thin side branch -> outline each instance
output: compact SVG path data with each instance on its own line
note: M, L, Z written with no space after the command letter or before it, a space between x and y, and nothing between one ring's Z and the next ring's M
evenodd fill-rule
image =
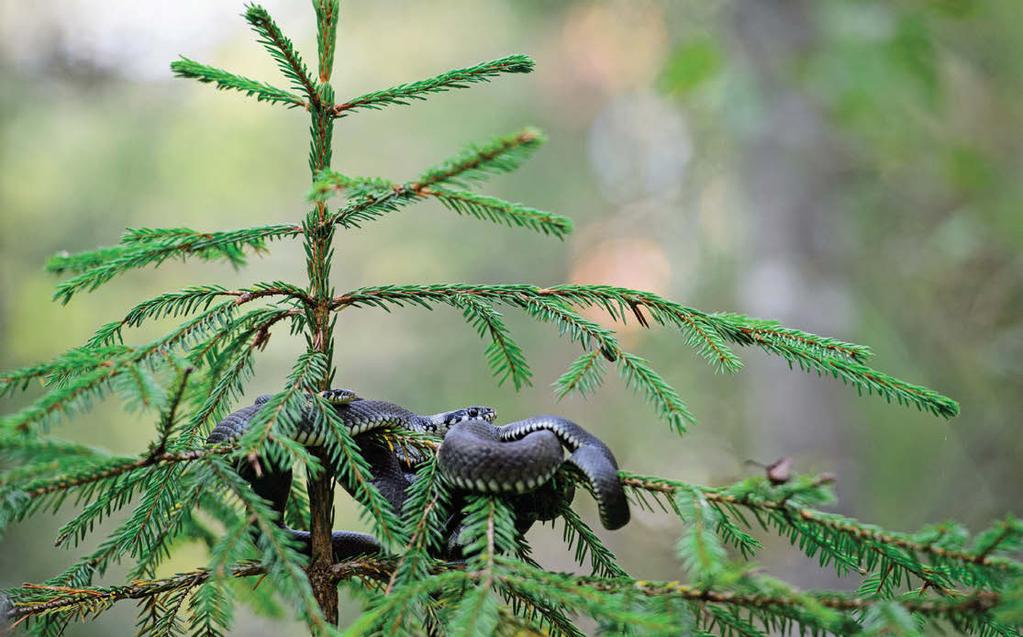
M236 90L244 93L250 97L254 97L259 101L283 104L291 108L299 107L308 109L308 104L302 97L290 92L259 81L240 76L218 68L202 64L187 58L183 57L171 63L171 69L177 77L195 79L203 83L211 83L221 90Z
M336 105L333 112L335 117L342 117L353 111L360 109L378 109L392 105L407 105L413 100L423 100L429 95L459 88L466 88L475 83L485 82L503 73L527 73L533 70L534 64L532 59L524 55L512 55L495 60L478 64L474 66L450 71L431 78L365 94Z

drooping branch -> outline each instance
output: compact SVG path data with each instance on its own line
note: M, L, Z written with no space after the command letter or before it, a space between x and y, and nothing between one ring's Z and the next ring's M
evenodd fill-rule
M734 314L711 314L667 300L652 293L617 287L598 285L561 285L544 288L521 284L499 285L437 284L431 285L378 286L357 289L334 299L334 308L350 306L400 307L409 304L426 305L449 302L453 296L473 296L490 301L523 306L536 299L556 299L576 307L594 307L604 310L616 321L625 323L630 315L643 324L648 324L643 312L648 312L655 323L680 329L690 343L707 358L726 370L736 370L742 365L724 342L728 341L739 345L756 345L805 369L832 376L863 391L950 418L958 414L958 403L928 388L911 384L857 362L868 353L858 346L780 326L775 323Z

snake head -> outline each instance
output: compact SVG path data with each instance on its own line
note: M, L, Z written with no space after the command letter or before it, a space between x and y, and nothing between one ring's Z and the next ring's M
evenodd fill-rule
M470 406L464 408L440 413L429 417L431 433L445 434L449 429L458 423L476 419L485 421L492 424L496 418L496 411L492 408L485 406Z
M320 395L328 402L334 405L347 405L355 400L359 400L358 396L354 391L349 389L340 388L338 389L332 389L321 392Z
M496 419L496 410L486 406L471 406L459 411L465 411L465 417L461 420L480 419L492 424Z

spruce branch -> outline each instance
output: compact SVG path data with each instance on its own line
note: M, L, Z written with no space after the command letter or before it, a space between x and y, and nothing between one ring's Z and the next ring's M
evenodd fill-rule
M568 307L564 299L532 293L540 289L525 285L507 286L487 286L485 290L476 286L457 285L453 286L387 286L379 288L357 290L334 300L335 307L368 305L388 310L392 306L400 307L409 304L430 308L432 303L443 303L461 308L466 299L478 298L488 302L502 302L524 310L535 319L557 325L562 335L567 335L585 348L596 347L604 357L615 362L628 386L643 394L674 431L681 433L695 420L685 403L674 389L642 358L622 350L612 332L582 317ZM600 369L588 352L580 365L578 360L554 385L560 397L573 390L591 390L600 379ZM465 295L458 294L457 290L467 291Z
M395 609L410 604L413 599L423 595L427 595L446 588L470 582L474 579L473 574L457 570L447 570L431 577L409 584L381 599L381 603L368 611L363 613L341 634L345 637L358 637L379 634L380 625Z
M569 218L540 211L522 204L465 190L457 190L445 188L430 188L420 190L421 193L433 196L447 208L458 214L512 227L524 228L563 239L572 231L572 222Z
M824 608L839 611L851 611L862 610L884 604L882 600L858 598L828 593L793 593L789 595L764 595L753 593L748 594L690 586L678 582L622 581L611 583L582 578L578 583L606 590L637 591L648 596L676 596L688 600L716 604L740 606L749 609L798 608L811 602ZM905 599L898 602L908 611L929 617L957 620L965 616L984 615L997 608L1002 596L993 592L979 592L965 595L953 600L932 599L928 600Z
M226 260L235 266L244 265L246 249L258 252L264 251L267 241L301 234L301 228L292 224L277 224L231 231L203 233L185 228L154 230L145 229L129 230L120 246L72 255L60 254L53 258L47 266L52 273L79 272L76 276L59 283L53 297L65 304L78 292L93 291L116 276L130 270L160 264L173 257L197 257L204 260Z
M310 151L308 164L314 179L322 171L330 167L332 152L333 120L331 110L334 99L334 92L330 84L322 84L319 89L319 95L310 113L311 120L310 127ZM319 206L314 212L317 220L322 222L323 212Z
M774 347L803 347L823 357L838 357L862 363L872 358L873 354L869 347L842 341L832 338L819 336L798 330L784 327L777 321L758 319L734 313L712 313L711 316L718 330L728 334L729 340L743 344L755 344L769 351Z
M583 354L573 361L565 372L554 381L553 386L557 398L561 399L574 392L584 395L592 393L602 384L605 370L602 362L603 354L600 350L592 350Z
M717 514L746 526L751 526L739 509L748 511L762 528L775 530L812 556L819 555L822 566L833 561L840 574L852 570L862 572L886 571L896 585L910 574L925 582L938 582L938 588L944 588L943 580L981 587L997 584L1006 577L1023 575L1023 563L1004 556L946 547L941 538L893 532L837 514L824 512L802 505L803 500L828 502L831 494L824 488L833 478L829 476L806 476L779 487L771 487L764 478L751 478L731 486L712 489L660 478L653 478L622 472L623 484L638 496L638 491L656 494L698 493L701 498L715 506ZM1019 521L1010 521L1006 528L1019 529ZM928 556L926 561L920 560L920 556Z
M80 619L96 615L118 601L143 599L171 591L185 589L190 590L201 586L216 574L205 568L181 573L167 578L139 580L128 586L87 587L37 585L30 584L8 592L13 606L8 613L7 619L14 620L60 613L74 615ZM347 579L361 576L377 577L390 571L387 560L370 557L360 557L336 563L334 570L339 578ZM232 578L243 578L266 575L267 569L263 564L251 562L233 565L224 570Z
M420 580L427 575L432 559L429 554L430 549L442 548L444 542L443 531L450 502L450 495L439 473L435 454L431 456L420 465L418 473L419 477L410 487L409 495L402 512L404 535L408 538L407 549L399 561L389 581L385 592L390 592L397 586Z
M590 559L591 571L593 575L612 578L627 577L627 573L618 564L616 556L600 539L575 511L568 507L564 507L560 513L564 525L562 537L564 542L570 549L574 547L574 556L577 563L583 565L588 555Z
M1014 604L998 593L987 591L964 594L955 598L901 598L897 602L832 593L803 593L770 578L743 576L737 585L716 587L696 586L673 582L659 582L626 578L602 578L553 573L499 557L502 581L519 583L551 592L553 599L561 599L596 616L633 613L632 609L639 605L636 595L662 601L676 600L696 603L699 609L718 607L741 609L744 616L769 629L786 633L799 628L845 634L859 631L859 626L848 613L894 604L929 620L945 620L962 627L972 627L977 634L1012 634L997 632L1000 625L994 616L1001 604ZM651 613L637 616L640 621L649 621L657 616ZM646 630L666 630L666 625L651 624ZM710 622L722 620L722 615L711 615ZM602 600L598 605L593 599Z
M532 372L519 345L513 340L501 314L490 305L472 297L454 297L453 304L462 309L464 318L477 332L483 339L489 336L490 342L486 349L485 357L492 374L496 377L499 386L510 378L515 389L531 385Z
M690 574L695 581L702 583L713 583L722 572L727 554L716 532L720 525L721 514L711 506L701 492L695 489L678 489L675 494L675 507L686 524L684 532L677 545L677 552L686 572Z
M301 234L301 226L289 223L279 223L238 229L229 231L199 231L184 227L160 228L127 228L121 236L121 244L135 246L148 243L173 242L172 246L195 251L199 251L209 248L216 248L236 243L247 243L260 250L265 248L265 241L294 236Z
M99 362L90 369L85 369L35 402L15 413L0 420L0 430L27 432L33 424L47 425L59 416L86 410L99 398L106 394L117 377L145 365L152 365L174 349L186 347L198 337L219 326L234 312L235 303L227 302L212 307L176 328L167 335L137 348L130 348L116 357Z
M101 265L116 258L123 256L128 250L128 246L122 245L102 247L92 250L74 254L63 251L54 254L47 262L45 267L48 272L57 274L80 273Z
M251 97L255 97L257 101L282 104L291 108L300 107L304 108L308 105L303 98L293 93L256 80L237 75L221 69L203 64L182 56L179 60L172 62L170 67L176 77L195 79L203 83L211 83L221 90L235 90L240 91Z
M651 368L646 360L634 354L623 352L617 361L620 373L629 387L644 394L657 410L660 417L668 423L672 430L679 434L685 433L689 425L695 423L695 417L675 389L668 384L660 375Z
M465 517L462 535L464 539L463 550L468 557L467 566L472 569L477 580L477 587L465 595L454 612L449 628L452 633L458 635L490 635L499 621L499 603L494 591L496 576L496 561L499 553L510 554L515 552L518 534L516 530L512 513L500 499L490 496L470 496L464 509Z
M286 37L266 10L257 4L249 4L243 17L259 37L259 42L275 61L278 67L294 88L304 92L313 108L320 109L320 94L305 65L290 39Z
M82 618L94 616L117 601L145 598L174 590L195 588L205 582L211 575L205 568L157 580L141 581L129 586L103 587L72 587L28 585L14 592L12 596L14 606L9 613L9 619L19 619L54 613L70 613ZM265 569L257 563L237 565L230 571L233 577L247 577L264 574Z
M399 194L415 194L423 189L449 185L467 188L474 182L482 181L494 175L514 171L547 139L542 132L533 128L526 128L520 132L496 138L483 144L468 146L449 159L423 172L417 179L392 190L400 190ZM318 175L309 197L316 201L322 201L335 193L353 186L358 186L362 189L384 189L387 182L376 180L366 181L331 171L324 171Z
M72 349L49 362L30 366L10 371L0 375L0 397L26 390L34 379L45 385L60 385L84 369L92 369L120 356L130 350L124 346L106 346L104 347L85 347Z
M378 109L393 105L409 105L412 100L425 100L429 95L459 88L467 88L475 83L486 82L503 73L530 73L534 67L534 61L526 55L511 55L495 60L481 63L471 67L452 70L428 79L400 85L387 89L374 91L349 100L334 107L334 117L343 117L350 113L360 109Z
M240 305L266 297L281 296L296 300L301 303L311 303L310 299L304 290L287 282L276 281L267 283L257 283L250 288L230 290L218 285L191 286L180 291L166 293L143 302L131 309L121 322L124 326L137 327L147 320L188 315L198 311L206 310L217 298L227 296L235 297L235 304Z
M566 217L497 198L461 190L434 187L420 190L422 194L431 196L456 213L495 223L524 228L563 239L572 231L573 226L571 220Z
M96 570L103 571L110 562L118 560L126 553L142 561L157 561L166 549L161 541L165 536L165 532L174 526L171 521L177 511L190 510L198 487L187 479L181 465L166 465L145 473L138 482L130 485L140 495L138 504L128 517L103 541L91 560ZM108 495L103 494L80 514L61 527L56 538L56 545L79 545L93 529Z
M619 633L630 630L646 635L669 635L672 627L678 635L678 628L669 616L646 609L640 609L634 604L607 595L592 585L573 585L576 579L568 575L551 573L519 562L500 557L496 560L500 566L497 577L502 586L529 593L572 610L584 612L594 618L610 622ZM608 580L596 577L596 581L618 582L618 578Z
M253 347L243 347L222 369L214 381L200 408L194 412L182 429L177 444L184 449L192 449L202 433L208 433L205 428L208 423L226 415L227 406L242 394L245 382L253 375Z
M778 355L806 370L829 375L855 387L858 392L872 394L948 418L958 415L958 403L933 390L906 382L857 362L867 356L867 351L858 346L796 330L780 327L776 324L734 314L720 315L706 313L668 300L651 293L604 285L561 285L544 288L520 284L497 285L438 284L428 285L379 286L358 289L336 298L333 307L373 305L377 307L415 304L446 303L451 296L474 296L485 300L522 306L536 299L556 299L574 307L603 309L615 321L625 323L630 315L645 325L647 320L641 310L646 310L655 323L680 329L689 344L722 369L736 371L742 363L724 344L726 340L739 345L756 345L770 353Z
M383 179L351 177L337 172L330 172L322 175L314 186L311 196L315 198L330 192L345 190L352 200L390 196L405 199L433 197L449 209L461 215L508 226L524 228L562 239L572 231L572 222L567 217L539 210L520 204L464 190L422 186L415 182L400 184Z
M438 470L436 456L432 454L419 466L419 477L409 488L408 498L403 506L402 515L403 534L406 539L406 550L387 579L384 595L391 595L428 578L437 565L430 551L443 549L448 538L443 537L449 514L450 496L447 487ZM393 607L379 618L379 622L388 632L399 633L407 626L410 615L429 602L428 595L422 594L409 596L404 603Z
M472 146L450 160L427 171L417 180L398 185L379 179L370 180L354 178L329 170L318 170L310 196L320 208L331 194L349 188L353 189L352 197L337 211L322 220L312 219L313 227L324 227L336 225L347 228L359 228L364 224L432 193L434 184L452 183L456 184L483 179L492 174L513 170L543 141L542 134L532 129L527 129L517 134L500 138L482 146ZM509 224L530 227L534 223L540 223L544 213L537 215L524 209L515 210L515 204L508 204L508 208L502 216ZM552 234L560 234L567 223L563 220L551 217L551 223L545 225ZM489 214L498 215L501 206L494 203Z
M561 606L548 600L532 591L527 591L504 580L502 584L502 591L511 608L512 613L518 617L525 617L528 621L533 622L542 635L549 635L553 637L586 637L583 633L577 628Z
M423 172L415 182L421 188L426 188L449 185L465 188L470 187L472 183L483 181L494 175L514 171L546 141L546 136L536 128L527 128L517 133L497 138L481 145L470 145L448 160Z
M106 462L74 474L60 476L26 484L20 491L28 498L37 498L51 493L62 492L126 474L146 467L182 463L187 463L207 457L229 454L237 448L235 445L220 445L189 451L153 453L149 452L138 458L113 458Z
M413 191L401 189L384 192L371 193L352 198L328 218L328 224L340 226L347 229L359 229L364 224L391 212L395 212L403 206L415 200L416 196Z

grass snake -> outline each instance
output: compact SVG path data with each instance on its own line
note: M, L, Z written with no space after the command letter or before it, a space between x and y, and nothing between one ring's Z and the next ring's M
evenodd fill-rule
M554 519L575 494L571 483L551 480L564 463L580 474L597 503L602 524L609 529L619 529L629 521L630 513L613 454L603 442L578 425L559 416L542 415L495 427L496 411L486 406L471 406L427 416L416 414L394 403L364 399L347 389L333 389L320 394L331 403L355 439L372 472L371 481L399 514L409 486L416 480L415 459L379 440L372 432L398 427L443 438L438 454L438 470L454 491L452 511L461 511L460 503L468 493L500 494L514 510L518 531L523 533L536 521ZM269 501L282 519L291 488L292 471L240 461L237 470L258 495ZM257 398L254 404L235 411L219 422L210 433L206 443L212 445L233 441L243 435L270 397L265 395ZM372 535L350 531L333 531L332 538L335 561L381 550ZM324 444L324 435L310 416L301 420L293 439L309 448ZM444 533L449 539L446 558L458 557L461 515L452 515ZM287 528L288 532L308 549L310 532ZM570 452L566 461L563 448Z

